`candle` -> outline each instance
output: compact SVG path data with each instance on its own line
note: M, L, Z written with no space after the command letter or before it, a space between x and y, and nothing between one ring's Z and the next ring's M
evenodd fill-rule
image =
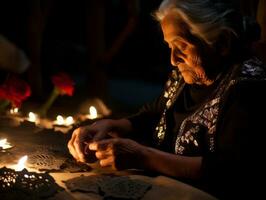
M68 116L65 121L65 124L68 126L73 124L74 122L74 120L72 116Z
M69 116L65 119L63 116L59 115L56 117L56 121L55 119L54 124L62 126L62 125L67 126L69 126L73 124L74 122L74 120L72 116Z
M55 124L60 125L64 125L65 121L63 117L60 115L59 114L56 118Z
M28 121L32 122L37 123L38 119L38 115L32 112L29 112L28 117Z
M89 115L88 113L87 118L92 119L96 119L98 116L96 108L94 106L90 106L89 111Z
M15 167L15 171L21 171L25 168L27 167L25 165L28 158L28 156L26 155L22 157L21 157L18 162L16 166Z
M7 143L7 139L4 139L0 140L0 149L4 149L2 150L8 149L13 147L8 141Z
M14 114L12 115L18 114L19 110L19 108L11 108L10 110L10 114Z

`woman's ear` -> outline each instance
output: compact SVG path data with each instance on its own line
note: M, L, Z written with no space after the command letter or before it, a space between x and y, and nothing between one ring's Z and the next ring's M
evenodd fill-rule
M218 38L215 43L214 47L215 47L217 52L221 55L223 56L227 56L230 52L232 45L232 37L230 33L226 30L224 30L219 34Z

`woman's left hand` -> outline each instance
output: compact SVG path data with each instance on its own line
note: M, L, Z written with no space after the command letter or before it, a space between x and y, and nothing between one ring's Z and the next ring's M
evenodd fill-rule
M113 138L109 139L105 139L100 141L94 142L89 144L89 149L93 151L96 151L95 156L99 159L101 167L105 167L110 166L114 169L120 170L123 169L136 168L141 169L145 168L145 162L146 160L145 155L146 147L130 139L118 138Z

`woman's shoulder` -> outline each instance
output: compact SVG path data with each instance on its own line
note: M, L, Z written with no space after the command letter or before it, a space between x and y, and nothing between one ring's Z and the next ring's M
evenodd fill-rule
M266 101L266 96L262 93L265 93L266 89L266 65L257 58L255 57L254 57L244 61L240 67L240 72L233 80L234 83L229 91L228 96L232 96L229 98L233 102L238 102L239 105L252 105L254 106L255 104L262 105L259 103L265 103Z
M237 78L238 81L266 81L266 67L265 63L264 63L256 57L252 57L252 58L246 60L242 62L241 67L240 73L238 77Z
M256 57L252 57L243 61L239 64L235 65L234 69L230 72L228 76L230 77L226 83L226 89L224 94L225 96L238 94L241 98L244 96L248 95L248 96L252 94L252 93L260 95L261 94L261 90L266 91L266 65Z

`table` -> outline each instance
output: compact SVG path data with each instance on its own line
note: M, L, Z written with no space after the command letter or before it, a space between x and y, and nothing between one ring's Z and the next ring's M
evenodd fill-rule
M132 179L136 179L144 181L152 184L152 188L148 191L146 193L141 200L158 200L156 199L171 200L217 200L216 198L196 188L177 180L164 176L149 177L149 176L130 174L132 175L126 175ZM92 200L101 200L104 198L99 195L91 193L74 192L70 192L62 181L64 181L82 175L88 176L96 174L91 172L89 173L50 173L51 177L52 175L56 181L61 187L65 188L65 191L61 192L54 196L51 200Z
M41 145L47 147L56 147L56 152L60 150L61 155L65 155L69 154L67 150L66 143L69 139L70 135L68 135L57 133L51 130L44 130L40 131L35 127L28 126L24 127L13 128L7 127L1 127L0 132L1 138L8 138L11 143L16 146L7 154L0 154L0 167L5 166L5 164L14 162L21 156L26 154L29 155L34 152L36 147L38 149ZM127 176L132 179L138 179L149 183L152 185L151 189L147 191L141 200L155 200L159 199L168 200L207 200L216 200L216 198L196 188L174 179L164 176L149 176L137 173L133 173L128 171L113 172L119 175ZM78 172L80 173L63 172L49 173L55 180L55 182L66 190L59 192L54 196L49 198L49 200L100 200L104 197L93 193L71 192L62 181L68 180L72 178L82 176L80 175L88 176L102 173L102 168L94 166L91 172Z

